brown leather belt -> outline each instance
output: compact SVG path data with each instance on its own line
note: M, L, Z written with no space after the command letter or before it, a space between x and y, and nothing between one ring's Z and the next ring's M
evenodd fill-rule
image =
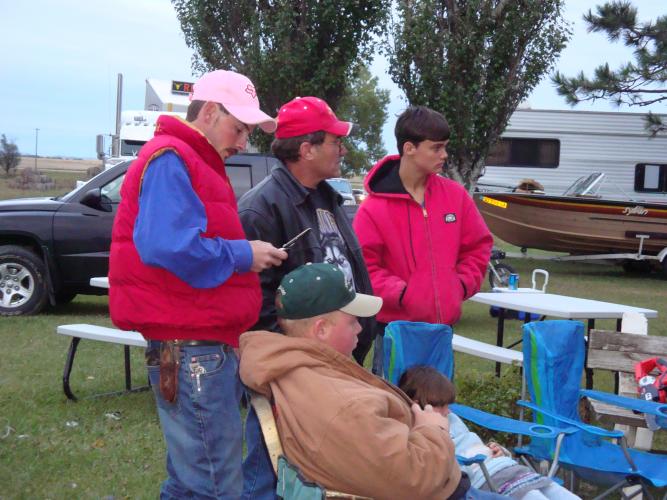
M217 341L205 340L175 340L174 343L180 346L189 346L187 347L196 346L214 346L227 345Z

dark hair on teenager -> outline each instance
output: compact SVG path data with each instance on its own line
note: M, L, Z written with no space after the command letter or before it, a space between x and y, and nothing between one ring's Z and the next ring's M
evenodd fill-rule
M208 101L196 100L192 100L189 105L186 112L186 121L191 122L195 121L200 112L204 105ZM219 103L216 103L219 108L224 114L230 114L223 105Z
M326 136L325 131L317 131L312 133L299 136L281 139L275 138L271 144L271 148L273 155L284 163L289 162L295 162L299 160L300 155L299 151L302 143L307 142L313 145L318 145L323 143Z
M450 135L450 129L446 118L440 113L424 106L409 106L399 117L395 126L395 134L399 155L403 156L403 147L406 142L410 142L417 146L421 142L425 140L438 141L445 141L449 139Z
M456 391L453 383L445 376L432 367L423 365L417 365L408 369L401 375L398 386L410 399L416 402L423 408L428 404L435 407L447 405L454 403L456 395Z

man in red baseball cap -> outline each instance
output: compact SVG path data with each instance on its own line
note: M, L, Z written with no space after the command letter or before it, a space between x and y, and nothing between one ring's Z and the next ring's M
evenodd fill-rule
M342 204L341 197L325 180L341 176L341 163L347 151L341 139L351 134L352 124L338 119L333 111L325 101L316 97L297 97L280 108L277 118L277 127L271 150L283 164L274 168L270 175L239 200L239 213L247 238L268 241L278 248L306 229L311 229L288 250L288 257L281 266L260 272L263 301L259 321L253 329L279 332L275 303L276 290L284 276L307 262L335 264L344 274L348 288L364 294L372 294L370 280L358 242ZM261 439L256 417L251 410L246 426L246 437L248 456L244 465L244 494L248 498L273 498L273 471ZM357 362L362 364L375 336L375 318L363 318L361 335L353 355Z

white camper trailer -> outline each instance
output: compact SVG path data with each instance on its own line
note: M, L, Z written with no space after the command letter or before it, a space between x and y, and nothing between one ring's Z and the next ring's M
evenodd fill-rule
M598 194L605 198L634 199L655 199L667 201L667 136L663 135L652 138L644 128L644 114L638 113L519 109L514 112L500 141L491 151L486 162L485 173L479 180L479 188L483 191L488 184L495 187L516 186L525 178L534 179L543 185L546 194L561 195L577 179L595 172L604 172L607 179Z

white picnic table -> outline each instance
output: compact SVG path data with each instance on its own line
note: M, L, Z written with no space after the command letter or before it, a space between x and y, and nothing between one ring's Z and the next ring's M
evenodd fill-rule
M642 314L647 318L656 318L658 313L654 310L621 304L548 293L520 293L482 292L474 295L469 300L499 308L496 345L503 347L505 311L509 310L520 311L558 318L587 321L587 330L594 328L596 319L617 319L617 331L621 330L621 321L624 313L632 312ZM592 383L592 374L587 372L587 386ZM496 371L498 375L500 367L497 363ZM530 319L527 313L525 323Z
M109 287L109 281L108 277L104 276L105 277L94 277L90 279L90 285L94 287L104 288L108 289Z
M502 309L520 311L568 319L621 319L624 313L629 312L641 313L648 318L657 318L657 311L649 309L601 301L574 297L547 293L519 293L486 292L478 293L468 300L498 307Z

